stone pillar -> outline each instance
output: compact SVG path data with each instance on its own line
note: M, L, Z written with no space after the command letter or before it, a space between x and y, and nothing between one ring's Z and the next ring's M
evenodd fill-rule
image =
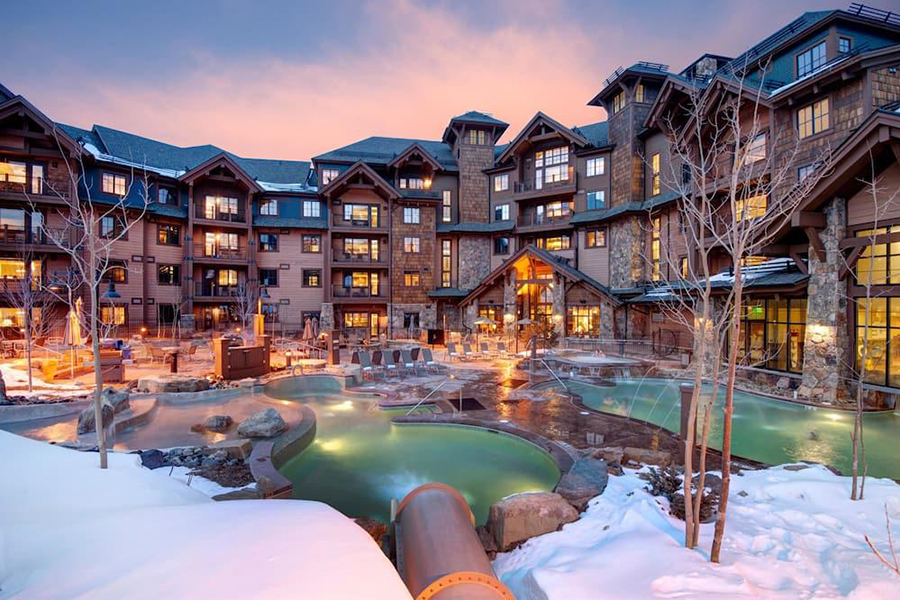
M504 319L505 333L508 335L515 335L517 315L517 296L516 291L517 273L515 269L511 269L509 273L504 278ZM506 315L509 314L513 315L512 320L507 320Z
M334 330L334 303L322 303L319 322L319 330L323 332L332 331Z
M477 302L474 301L465 307L463 315L463 322L464 328L468 328L469 331L475 331L476 326L474 322L478 317L478 307Z
M626 218L611 224L609 230L610 237L609 248L610 287L617 288L625 288L632 287L643 280L644 256L643 242L645 235L638 216Z
M853 356L850 337L847 328L847 280L839 280L839 271L843 261L838 242L845 236L846 225L846 200L836 197L825 206L826 227L818 233L826 252L822 261L810 247L808 267L809 271L807 317L803 354L803 375L798 394L813 402L825 404L841 404L849 401L849 393L846 379Z
M558 274L554 274L553 281L552 298L553 302L552 311L552 324L558 336L558 345L563 342L565 335L565 319L566 315L565 292L565 281Z
M610 340L615 338L615 312L613 306L609 303L603 300L600 304L600 336L601 338Z

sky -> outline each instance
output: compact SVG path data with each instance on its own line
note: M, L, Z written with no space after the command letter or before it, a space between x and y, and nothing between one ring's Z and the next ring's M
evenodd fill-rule
M97 123L182 146L213 144L245 157L303 160L372 135L439 139L450 117L474 109L511 123L504 140L510 139L539 109L568 126L605 120L603 109L586 105L614 69L642 60L664 63L677 72L706 51L733 57L806 11L846 7L826 0L699 1L499 0L247 1L155 0L151 2L54 2L31 0L5 5L4 46L7 58L0 67L0 83L24 96L54 120L86 128ZM890 9L892 0L867 0L867 4Z

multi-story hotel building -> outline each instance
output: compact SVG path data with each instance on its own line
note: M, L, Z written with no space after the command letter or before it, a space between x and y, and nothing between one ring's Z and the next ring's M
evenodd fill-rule
M680 229L679 206L690 199L670 188L662 174L672 171L666 123L674 122L688 95L734 93L729 84L738 74L757 99L765 126L753 150L792 162L798 179L813 171L824 148L832 154L831 166L764 254L783 258L747 285L750 298L743 355L748 359L765 356L758 369L786 379L804 395L835 402L846 395L846 380L858 366L860 286L854 275L857 261L875 266L878 297L870 314L871 344L867 378L873 386L900 388L900 345L895 345L894 296L900 298L898 251L900 204L879 212L876 248L861 249L875 222L874 204L859 179L874 172L888 198L900 185L900 16L856 5L849 10L807 12L737 57L705 54L677 73L664 64L640 62L611 74L588 104L598 107L597 122L573 126L540 112L502 144L509 125L492 115L471 111L449 119L441 135L429 140L370 137L312 158L312 162L242 158L214 146L178 147L98 125L85 129L56 123L22 97L0 86L0 252L0 273L5 279L23 277L30 269L16 253L25 243L35 250L44 279L66 268L65 255L47 241L41 227L59 227L60 195L139 206L142 178L147 177L151 202L142 221L121 242L113 278L121 298L105 305L103 317L125 326L155 328L178 319L189 329L213 329L234 320L235 294L245 286L265 290L263 308L274 327L298 330L307 316L318 316L321 328L366 335L404 336L426 330L473 330L476 318L486 317L507 331L522 319L551 323L562 336L653 340L678 345L680 333L647 291L683 276L682 266L696 259ZM84 181L74 190L65 165L84 164ZM713 270L727 266L728 256L713 257ZM7 307L0 316L15 322L17 314ZM102 227L111 232L120 226L113 218Z

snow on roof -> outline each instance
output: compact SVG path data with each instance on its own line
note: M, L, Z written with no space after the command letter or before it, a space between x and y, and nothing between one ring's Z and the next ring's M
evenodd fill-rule
M304 183L286 184L268 182L260 181L255 182L265 191L272 192L317 192L317 186L310 186Z
M252 500L217 502L168 474L168 469L145 470L137 454L110 453L108 470L100 470L98 453L80 452L0 431L0 468L4 481L0 493L0 530L6 555L0 561L0 595L9 596L128 598L217 597L410 599L409 593L391 563L367 533L348 518L321 502Z
M186 172L182 171L161 168L123 159L118 157L103 153L92 143L86 142L81 145L95 158L100 161L136 169L142 171L150 172L177 179Z
M755 265L749 265L741 268L742 279L748 281L774 273L786 271L793 262L792 258L777 258ZM727 270L710 277L710 282L715 283L733 283L735 278L734 273L729 270Z
M807 74L787 84L773 90L768 94L771 98L823 72L827 71L850 58L853 54L846 54L826 63Z

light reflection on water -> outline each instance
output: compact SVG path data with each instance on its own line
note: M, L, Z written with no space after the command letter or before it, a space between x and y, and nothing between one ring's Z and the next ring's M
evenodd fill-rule
M780 401L736 390L734 404L733 429L733 451L736 455L772 464L801 461L819 462L833 466L845 474L850 474L851 448L850 436L853 425L853 413ZM585 406L608 413L631 416L677 432L680 426L680 390L671 380L647 378L641 381L628 379L618 380L615 387L601 388L575 381L568 382L569 389L582 396ZM896 455L900 436L900 416L895 412L865 414L864 419L864 438L870 476L900 479L900 461ZM724 394L720 394L714 409L709 441L711 447L720 448L723 417L722 410Z

